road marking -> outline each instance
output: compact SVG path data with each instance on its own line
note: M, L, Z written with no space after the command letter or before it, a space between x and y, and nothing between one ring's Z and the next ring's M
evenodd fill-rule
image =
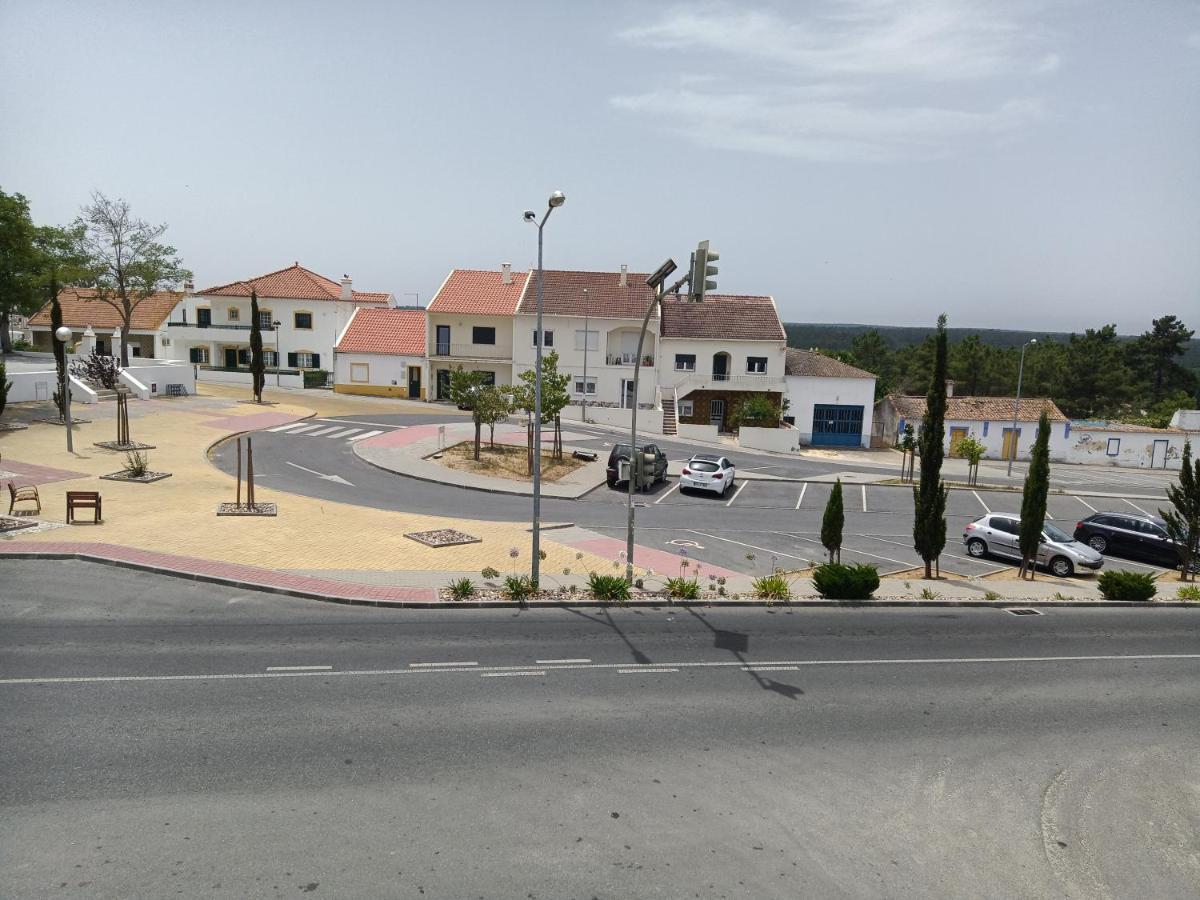
M772 671L799 671L799 665L752 665L750 666L742 666L741 671L751 672Z
M750 544L732 539L692 530L692 533L719 540L767 553L790 558L800 560L806 563L813 563L812 559L772 549Z
M475 661L467 661L463 662L432 662L410 663L410 668L430 668L450 666L461 667L472 667L480 665Z
M280 426L268 429L268 431L274 433L286 431L300 427L306 423L302 421L297 421Z
M670 673L679 672L678 668L648 668L618 669L618 674L647 674Z
M358 428L348 428L346 429L339 429L330 434L326 435L328 439L344 438L357 433L362 430Z
M383 430L372 430L355 436L348 439L350 442L354 442L375 436L383 433Z
M1082 504L1086 507L1094 512L1098 511L1097 509L1081 497L1076 496L1075 498Z
M972 491L972 493L983 508L985 514L990 514L991 512L990 508L984 502L980 496L977 491Z
M325 427L313 432L308 435L314 437L326 436L333 432L340 430L336 425L332 427Z
M481 677L504 677L530 675L544 676L547 672L540 670L526 670L522 671L496 672L487 672L481 673Z
M868 512L867 507L867 502L866 485L864 484L861 489L862 489L862 508L864 513Z
M198 681L221 681L284 678L323 677L374 677L494 671L531 671L526 667L495 666L482 668L440 668L270 672L266 673L220 673L212 674L31 677L0 678L0 685ZM1200 653L1187 654L1127 654L1060 656L840 659L763 661L759 666L832 667L840 666L1023 664L1028 663L1131 661L1199 661ZM666 669L662 664L639 666L627 663L591 663L547 666L544 671L575 670L617 670L621 674ZM671 662L672 672L681 669L717 669L739 667L745 664L741 661Z
M734 496L726 503L727 507L731 506L740 494L745 488L748 483L749 482L743 481L741 485L736 488Z
M803 483L800 494L795 507L796 511L800 509L807 487L807 483Z
M403 429L407 427L402 425L392 425L384 423L377 423L352 420L324 418L325 419L316 419L315 421L344 425L348 424L357 425L363 425L391 429Z
M323 480L334 482L347 486L354 487L354 485L340 476L323 474L316 471L289 461L285 461L285 464L301 470L313 475Z
M289 435L294 435L309 432L322 427L321 425L315 424L308 424L289 432Z
M590 663L592 660L588 658L569 658L567 659L540 659L535 661L539 665L562 664L569 664Z
M267 672L304 671L327 671L332 670L332 666L328 665L310 665L308 666L271 666L266 669Z
M1150 516L1150 514L1140 507L1133 503L1127 499L1121 498L1123 501L1144 515Z
M661 497L654 501L655 505L662 502L668 496L677 489L679 488L680 484L678 481L670 487Z
M860 550L847 546L842 546L843 550L886 561L910 568L915 564L908 561L896 559ZM789 533L800 540L805 540L815 544L820 543L816 539L808 537L798 532ZM898 545L905 546L898 542L892 541L883 541L889 543L894 543ZM869 537L868 535L860 534L856 536ZM877 540L884 540L877 538L870 538Z

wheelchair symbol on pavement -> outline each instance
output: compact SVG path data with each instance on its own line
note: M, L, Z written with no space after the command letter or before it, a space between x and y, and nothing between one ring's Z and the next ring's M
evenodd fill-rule
M668 544L676 546L699 550L705 549L704 546L696 541L687 539L675 539L667 542Z

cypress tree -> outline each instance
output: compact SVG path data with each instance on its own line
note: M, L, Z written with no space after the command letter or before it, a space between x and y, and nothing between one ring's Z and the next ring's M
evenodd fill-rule
M844 521L844 513L841 482L839 478L835 483L825 509L823 516L821 528L821 542L829 554L829 562L840 562L840 551L842 544L842 540Z
M58 297L58 288L57 281L52 277L50 288L52 293L50 314L51 322L51 339L57 374L57 388L53 396L55 402L57 406L60 419L65 420L65 409L62 388L66 366L66 348L64 343L58 340L56 332L63 324L62 310Z
M252 288L251 299L251 329L250 333L251 369L254 398L256 402L261 403L265 377L265 358L263 350L263 343L256 289Z
M1189 577L1194 581L1195 575L1191 568L1196 557L1197 544L1200 539L1200 458L1193 461L1190 440L1185 440L1178 483L1167 487L1167 496L1174 508L1168 511L1160 509L1159 513L1166 523L1171 538L1183 546L1180 581L1186 581Z
M944 548L946 537L945 509L948 492L940 477L944 455L944 423L946 406L947 350L946 315L938 317L937 331L934 343L934 365L921 432L918 439L921 467L919 483L914 488L914 548L924 561L926 580L933 577L932 567Z
M1044 409L1039 419L1036 439L1032 450L1030 464L1025 478L1020 520L1019 543L1022 559L1020 574L1023 578L1026 573L1033 579L1037 554L1045 518L1049 485L1049 466L1048 449L1050 426Z

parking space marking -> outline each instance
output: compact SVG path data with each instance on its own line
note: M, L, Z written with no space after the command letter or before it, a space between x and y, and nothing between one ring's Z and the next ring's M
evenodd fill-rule
M1126 503L1142 514L1149 516L1150 514L1140 507L1135 504L1131 501L1127 499L1122 498L1124 503Z
M748 483L747 481L743 481L741 485L736 488L734 496L726 503L727 507L731 506L745 488Z
M802 486L800 494L795 506L795 509L800 510L808 484L806 481Z
M653 502L656 505L665 499L673 492L679 488L680 482L676 481L665 493Z
M798 556L793 554L759 546L707 533L692 530L691 533L737 545L758 551L799 560L807 564L811 564L813 560L807 557ZM794 538L798 535L792 535Z
M865 514L868 511L867 506L867 499L866 486L865 484L861 486L862 495L862 509Z
M991 513L990 509L987 505L982 499L977 491L972 491L972 493L979 502L983 509L986 515Z
M1075 499L1079 501L1083 505L1089 509L1093 512L1099 511L1093 506L1081 497L1075 495Z

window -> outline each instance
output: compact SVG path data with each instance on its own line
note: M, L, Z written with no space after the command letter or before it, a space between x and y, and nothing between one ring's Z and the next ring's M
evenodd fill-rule
M1116 456L1119 454L1120 440L1119 438L1109 438L1107 442L1107 450L1106 452L1108 456Z
M276 366L276 351L272 350L263 350L264 366L272 368Z
M747 357L747 372L753 374L766 374L768 361L766 357Z
M309 312L294 312L294 328L300 330L312 330L312 314Z
M211 324L211 309L207 308L197 308L196 312L197 316L197 323L198 327L209 327Z
M585 380L581 377L574 378L574 392L577 394L583 394L594 395L596 392L596 383L594 379L588 378L586 382L586 392L585 389Z
M250 366L252 357L251 351L247 348L240 348L237 353L238 365Z
M553 330L546 330L544 333L543 347L554 347L554 334ZM531 335L531 346L537 347L537 332L535 328Z
M496 341L496 331L495 327L474 326L472 330L472 343L479 345L495 345Z
M1000 531L1014 535L1019 533L1018 521L1009 518L999 517L994 517L991 521L992 527Z
M589 351L598 351L598 332L593 330L575 330L575 349L581 351L585 349Z
M676 354L675 359L675 369L681 371L695 371L696 365L696 354Z
M680 417L692 417L694 414L694 404L692 400L679 401L678 412Z
M240 317L240 312L239 308L230 306L227 311L227 317L228 321L233 322L239 321Z
M288 366L291 368L310 368L314 369L320 367L320 359L319 354L305 351L288 353Z
M209 364L209 347L193 347L189 349L189 359L192 364Z
M354 383L365 383L369 382L369 365L365 363L351 363L350 370L350 380Z
M264 310L260 309L259 314L259 328L265 330L274 330L272 312L269 310Z

